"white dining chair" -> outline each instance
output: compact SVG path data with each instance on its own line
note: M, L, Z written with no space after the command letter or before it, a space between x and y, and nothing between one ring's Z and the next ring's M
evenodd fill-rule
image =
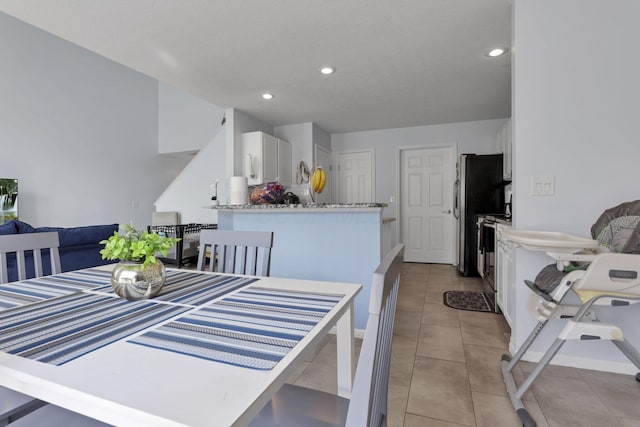
M24 416L9 424L8 427L106 427L110 425L54 405L47 404L41 408L31 412Z
M7 260L9 254L14 253L16 258L16 263L18 280L27 280L25 252L33 251L33 260L35 277L44 276L42 251L46 249L49 251L49 255L51 270L51 274L56 274L61 272L61 266L59 252L59 238L57 232L43 232L41 233L30 233L6 235L0 236L0 283L6 283L9 281Z
M35 233L4 235L0 236L0 284L9 282L8 265L9 254L14 254L16 258L16 264L19 281L27 279L25 252L33 251L34 272L37 278L43 275L43 264L42 251L48 248L52 274L61 273L61 268L58 248L59 244L58 232L46 232L42 233ZM27 413L45 405L45 403L31 397L0 386L0 426L4 426Z
M108 425L67 410L0 386L0 426L19 427L100 427ZM52 274L61 273L61 266L59 254L59 237L57 232L43 232L0 236L0 283L8 282L7 258L10 253L15 253L19 281L27 279L25 252L33 251L33 257L35 277L44 276L42 251L48 248Z
M152 212L152 219L151 224L152 226L165 225L176 225L180 224L180 213L173 211L169 211L165 212Z
M284 385L251 423L249 427L328 427L333 426L366 427L378 427L387 425L387 398L393 329L404 249L404 245L398 244L385 256L373 275L368 319L350 400L329 393L289 384Z
M5 426L13 421L18 419L22 416L41 407L47 403L35 399L31 397L0 386L0 426Z
M200 246L197 269L203 271L269 276L270 272L271 249L273 244L273 232L267 231L216 230L202 230L200 234Z

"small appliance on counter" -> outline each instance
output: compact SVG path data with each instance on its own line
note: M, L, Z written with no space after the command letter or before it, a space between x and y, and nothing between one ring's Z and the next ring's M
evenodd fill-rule
M300 204L300 198L295 194L291 192L287 192L282 198L280 203L285 205Z

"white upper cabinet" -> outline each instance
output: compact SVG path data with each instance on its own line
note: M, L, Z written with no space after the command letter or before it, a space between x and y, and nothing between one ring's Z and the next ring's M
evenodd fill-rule
M292 153L291 144L287 141L275 137L260 131L243 133L242 140L243 175L248 177L248 185L259 185L270 181L274 181L279 178L282 185L291 185L292 181Z

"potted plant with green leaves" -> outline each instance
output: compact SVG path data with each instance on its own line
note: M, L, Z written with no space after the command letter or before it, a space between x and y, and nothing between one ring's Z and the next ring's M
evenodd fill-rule
M151 298L158 294L166 280L166 271L163 263L157 257L158 253L167 256L168 250L180 239L160 235L155 232L140 231L128 224L123 226L119 232L115 232L109 239L100 241L106 246L100 252L103 259L120 261L114 267L111 278L111 284L114 291L119 296L129 300L137 300Z

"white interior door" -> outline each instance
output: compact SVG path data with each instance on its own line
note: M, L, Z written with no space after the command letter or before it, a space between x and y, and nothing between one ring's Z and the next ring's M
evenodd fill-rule
M338 161L338 182L337 188L338 198L340 203L364 203L373 202L373 155L372 151L364 151L360 152L338 153L337 157Z
M325 187L322 193L316 195L316 202L321 203L331 203L332 177L332 156L330 151L324 147L314 143L314 155L315 163L323 168L326 174L326 182Z
M455 152L453 147L446 148L420 149L401 150L400 216L401 240L405 245L404 260L410 262L433 263L446 263L453 264L454 233L453 208L453 183L455 167Z

